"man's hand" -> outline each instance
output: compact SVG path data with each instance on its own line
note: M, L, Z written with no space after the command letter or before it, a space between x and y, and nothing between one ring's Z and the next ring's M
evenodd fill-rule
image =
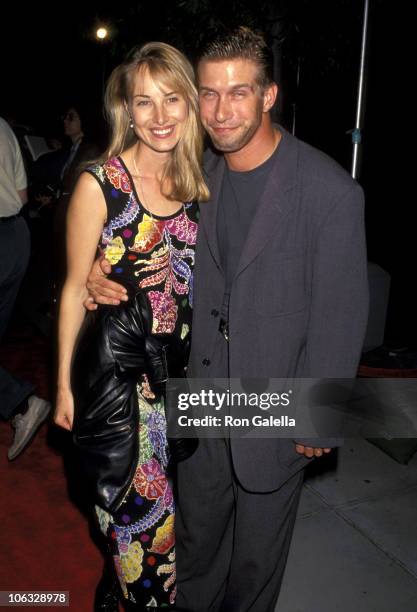
M322 456L323 453L327 454L331 452L332 448L320 448L310 447L304 446L300 444L296 444L296 451L300 454L302 454L309 458Z
M111 264L101 255L93 264L87 280L87 288L90 295L84 302L84 307L88 310L96 310L98 304L117 305L122 301L128 301L127 291L123 286L106 278L106 275L111 272Z

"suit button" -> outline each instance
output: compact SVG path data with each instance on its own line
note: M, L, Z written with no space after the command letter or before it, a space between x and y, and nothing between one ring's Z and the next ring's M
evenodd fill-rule
M211 309L211 314L213 317L217 317L219 315L219 311L215 309L213 309L212 311Z
M205 358L202 360L202 364L206 366L209 366L211 362L210 361L209 359Z

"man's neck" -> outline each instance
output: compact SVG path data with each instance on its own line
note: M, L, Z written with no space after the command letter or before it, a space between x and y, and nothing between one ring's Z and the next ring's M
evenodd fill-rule
M264 163L275 151L280 141L282 136L280 131L274 128L268 116L268 121L262 123L260 127L249 142L243 148L238 151L224 154L226 162L230 170L241 172L249 171L254 169Z

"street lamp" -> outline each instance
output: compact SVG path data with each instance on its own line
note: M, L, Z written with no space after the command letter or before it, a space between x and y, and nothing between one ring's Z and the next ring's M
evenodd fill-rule
M106 39L108 35L108 31L107 28L103 27L99 27L96 31L96 37L98 40L102 40Z

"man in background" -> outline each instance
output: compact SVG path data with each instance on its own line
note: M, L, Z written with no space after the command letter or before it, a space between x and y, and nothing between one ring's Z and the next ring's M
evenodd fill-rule
M4 120L0 117L0 342L10 319L19 288L28 264L30 252L30 235L25 221L20 213L27 200L27 179L19 144L12 130ZM29 382L16 378L0 366L0 417L5 420L12 418L12 425L15 430L13 443L8 452L8 460L13 460L21 453L31 440L41 424L47 418L51 404L33 394L34 388Z

